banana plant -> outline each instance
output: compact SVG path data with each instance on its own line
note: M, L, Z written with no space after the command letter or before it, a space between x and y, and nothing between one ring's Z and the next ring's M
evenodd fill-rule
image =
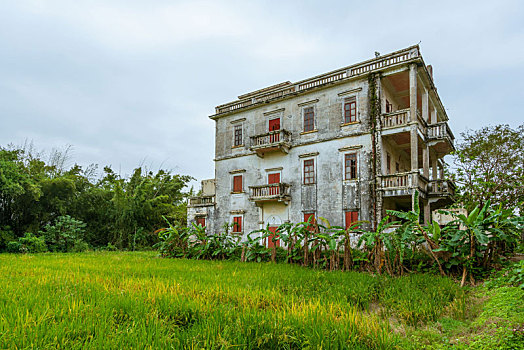
M384 242L385 238L390 237L385 231L389 229L390 227L399 223L396 221L392 222L388 222L390 216L386 216L379 222L375 230L376 231L365 231L360 237L357 244L359 248L363 245L368 249L369 253L369 261L373 260L373 264L376 272L380 274L383 266L387 263L384 248ZM392 273L390 268L388 268L388 272ZM390 241L386 239L388 245Z
M404 222L400 228L395 232L395 236L392 236L390 240L390 244L397 244L399 254L400 264L399 266L403 267L403 258L406 248L410 246L415 246L425 241L429 247L428 251L436 263L442 276L446 276L436 252L440 249L439 244L428 235L428 228L424 228L420 223L419 219L420 217L419 192L415 191L413 202L413 209L407 212L391 210L387 210L387 214L395 216L400 219L404 220ZM434 227L433 223L430 227ZM424 237L422 240L420 236Z

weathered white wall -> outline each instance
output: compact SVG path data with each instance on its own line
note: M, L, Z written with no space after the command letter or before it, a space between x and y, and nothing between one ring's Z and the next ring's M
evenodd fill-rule
M374 178L371 173L371 145L370 122L367 116L368 103L367 80L362 79L282 101L280 101L218 119L216 133L216 183L217 207L215 227L219 227L225 222L231 222L233 214L243 211L244 234L265 226L270 218L278 217L283 221L299 222L303 220L304 211L314 211L317 217L321 216L326 218L334 225L344 225L344 210L360 210L360 219L371 220L370 182ZM267 154L262 159L249 150L250 142L249 136L266 133L268 129L268 120L281 116L281 128L292 132L292 146L288 154L277 152ZM288 205L281 203L264 203L261 209L248 199L250 186L267 184L268 169L280 169L282 182L291 184L291 200ZM343 100L351 96L357 96L358 123L343 126ZM344 153L356 152L358 156L358 180L344 181ZM303 159L315 158L316 181L315 185L303 185ZM302 108L314 106L316 132L303 133L303 124ZM233 176L230 172L242 170L244 193L231 194ZM233 148L233 133L234 125L239 122L243 124L244 147ZM317 154L309 157L299 157L306 154Z

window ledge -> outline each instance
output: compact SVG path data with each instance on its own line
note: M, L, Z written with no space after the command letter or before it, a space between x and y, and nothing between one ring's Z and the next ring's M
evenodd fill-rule
M310 134L318 132L318 129L313 129L315 130L308 131L304 131L299 134L301 135Z
M339 126L343 127L353 125L360 124L360 121L356 121L354 122L344 123Z
M232 191L231 190L230 194L243 194L246 192L244 191L236 192Z
M230 147L233 149L244 147L244 144L240 145Z

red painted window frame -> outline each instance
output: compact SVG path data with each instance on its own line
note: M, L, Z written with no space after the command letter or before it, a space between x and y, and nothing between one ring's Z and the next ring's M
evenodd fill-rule
M315 182L315 172L314 159L306 159L308 160L304 160L303 169L303 184L307 185L310 184L314 184Z
M344 179L346 180L350 180L357 179L357 154L355 153L349 153L344 155Z
M243 175L234 175L233 178L233 192L235 193L239 193L243 192Z
M232 232L237 233L241 233L242 231L242 216L234 216L233 219L233 223Z
M353 98L351 99L347 99L344 103L344 123L352 123L357 121L357 107L356 100L357 99Z
M314 122L315 114L314 107L305 107L303 111L304 128L304 132L313 131L315 128Z

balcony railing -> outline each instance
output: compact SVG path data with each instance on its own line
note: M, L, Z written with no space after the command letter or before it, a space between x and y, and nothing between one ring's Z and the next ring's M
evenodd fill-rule
M404 173L400 173L381 176L380 181L380 185L381 189L389 190L396 189L417 189L420 191L426 192L428 183L428 179L421 175L417 172L408 172Z
M290 198L290 185L285 183L276 183L272 184L253 186L249 186L250 194L249 199L256 202L261 201L288 201Z
M251 141L251 150L257 151L257 154L262 155L266 152L277 150L287 153L291 145L291 134L288 130L280 129L282 130L271 131L267 133L262 134L250 137Z
M191 207L200 206L211 206L215 204L215 197L214 195L210 195L208 196L207 196L190 197L188 205Z
M455 194L455 185L453 181L447 180L442 180L438 179L440 180L432 180L429 185L428 187L429 189L430 195L441 196L454 196Z
M382 115L382 127L385 128L403 126L408 124L409 116L409 109L404 109L402 110L396 111L391 113L385 114Z
M439 139L448 138L452 140L454 139L454 136L451 131L447 122L438 122L440 123L430 124L428 127L427 131L427 135L429 139Z
M397 111L385 114L382 115L382 128L392 128L405 126L409 124L414 121L410 117L410 109L403 109ZM419 111L417 109L417 121L421 130L425 131L427 127L427 124L422 118Z
M357 64L292 84L281 84L269 90L263 89L259 92L255 94L248 94L239 96L240 100L217 106L215 110L217 115L219 114L232 112L271 100L282 98L302 92L310 89L324 86L348 79L348 78L393 66L405 63L419 58L419 54L418 47L414 46Z

